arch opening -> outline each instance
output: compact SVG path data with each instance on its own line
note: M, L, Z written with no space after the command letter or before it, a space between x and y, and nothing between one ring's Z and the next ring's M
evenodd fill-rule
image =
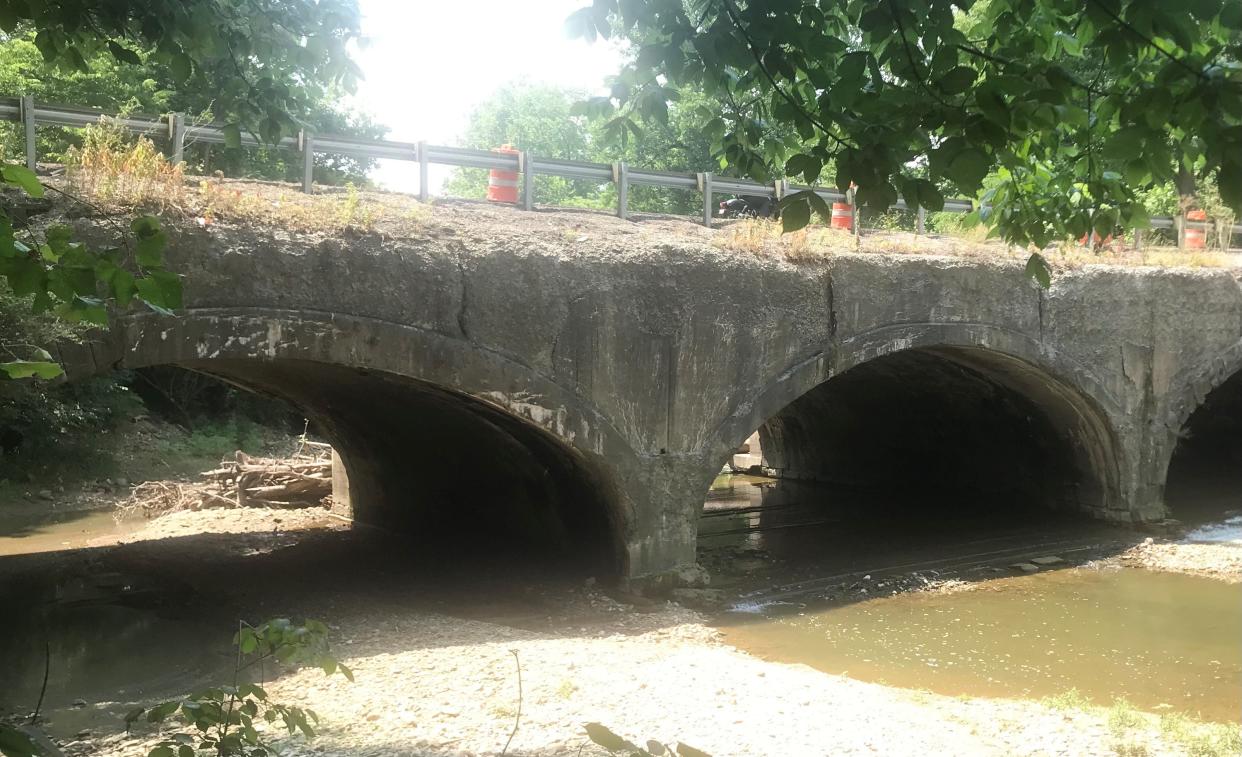
M834 549L862 560L880 547L923 544L929 547L986 530L1072 521L1085 514L1103 515L1114 503L1118 486L1112 434L1101 411L1082 394L1023 359L978 347L939 346L898 351L856 365L801 395L757 428L765 479L717 478L700 526L701 546L707 549L743 534L764 544L815 555ZM743 462L754 462L757 453L752 443Z
M1165 489L1165 502L1170 516L1186 522L1200 522L1214 519L1230 511L1242 508L1242 372L1234 374L1210 392L1182 427L1167 470Z
M348 473L350 498L356 521L401 533L410 557L432 564L470 559L497 565L509 560L537 566L561 568L609 577L622 571L618 516L608 499L606 479L589 460L549 433L475 397L420 381L382 372L294 359L260 360L218 359L182 362L183 367L211 374L247 389L284 399L303 411L336 447Z

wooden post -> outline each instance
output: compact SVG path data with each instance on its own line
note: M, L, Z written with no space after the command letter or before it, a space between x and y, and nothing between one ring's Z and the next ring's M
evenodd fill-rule
M184 114L175 112L169 114L169 135L171 146L171 164L177 165L183 162L184 156L184 149L185 127Z
M23 96L20 100L20 116L23 124L25 144L25 156L27 168L33 171L36 167L37 157L35 111L33 96Z
M628 220L628 190L629 186L628 171L628 165L623 161L613 162L613 179L617 186L618 194L617 214L620 219L624 220Z
M1142 229L1134 229L1134 239L1135 247L1136 251L1141 251L1143 246L1143 233Z
M426 141L421 141L417 143L416 156L419 163L419 190L418 197L420 201L426 203L429 198L428 175L428 150Z
M1185 245L1186 219L1184 213L1178 213L1174 218L1174 227L1176 239L1176 245L1178 249L1183 249Z
M314 149L312 136L306 129L300 132L299 142L303 155L303 167L302 190L305 193L313 193L313 185Z
M920 235L925 234L925 228L926 210L921 204L916 215L916 233Z
M522 205L524 210L531 211L534 207L534 160L528 151L519 152L519 167L522 173Z
M703 194L704 201L703 208L703 222L705 226L709 228L712 226L713 214L713 188L712 183L713 175L711 172L699 173L698 178L699 187Z

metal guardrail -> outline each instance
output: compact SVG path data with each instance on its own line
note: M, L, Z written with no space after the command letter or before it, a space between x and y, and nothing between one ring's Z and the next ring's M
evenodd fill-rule
M410 161L419 163L419 199L428 200L428 165L434 164L522 173L522 208L534 209L536 174L616 184L618 196L617 216L627 219L629 187L652 186L702 193L702 223L710 227L715 214L714 196L718 194L760 196L778 200L792 192L811 190L829 203L849 203L852 209L851 227L858 234L859 224L851 195L823 188L792 184L785 180L764 184L740 178L719 176L711 172L675 173L634 168L623 162L605 164L547 158L526 152L512 153L376 139L361 139L336 135L317 135L304 130L296 137L286 137L274 146L303 153L302 191L312 192L315 153ZM181 162L186 142L225 144L223 125L188 124L185 115L177 112L161 116L127 114L119 117L99 109L39 103L28 97L0 98L0 120L20 122L24 128L26 165L33 170L37 157L35 134L39 124L81 128L107 118L134 135L168 137L171 161ZM1191 221L1180 215L1150 218L1152 229L1174 229L1181 248L1187 229L1216 229L1212 221ZM975 204L969 199L946 199L943 211L965 213L974 210ZM241 133L241 145L249 147L272 147L250 134ZM920 207L915 225L919 234L925 231L925 211ZM1242 234L1242 224L1233 224L1230 236ZM906 203L900 199L891 208L908 211Z

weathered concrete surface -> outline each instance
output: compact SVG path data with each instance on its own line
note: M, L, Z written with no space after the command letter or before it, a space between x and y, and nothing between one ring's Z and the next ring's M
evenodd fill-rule
M697 514L710 478L754 430L839 373L895 353L919 349L974 378L959 384L1008 393L1059 440L1080 476L1067 500L1104 518L1139 521L1163 517L1162 486L1178 431L1206 393L1242 366L1242 294L1234 271L1102 268L1060 273L1044 293L1024 277L1020 264L931 257L840 254L813 264L796 264L721 249L671 234L663 241L615 219L595 217L586 243L567 237L554 214L525 214L547 227L503 223L508 210L441 207L419 232L396 238L373 234L341 238L217 225L203 230L188 224L172 229L173 266L187 276L187 308L178 318L133 314L87 351L66 351L72 374L164 363L187 364L293 400L340 436L356 508L382 507L407 480L385 468L402 465L391 449L415 444L420 416L436 407L443 424L474 423L477 433L504 436L476 464L521 446L560 483L561 517L576 507L602 509L615 567L628 576L651 574L693 561ZM382 407L363 407L358 397L382 395L385 403L410 406L387 419ZM518 472L496 477L496 486L511 484Z

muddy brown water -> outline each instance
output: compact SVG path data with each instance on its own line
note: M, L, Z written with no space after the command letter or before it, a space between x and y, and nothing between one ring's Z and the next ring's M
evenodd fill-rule
M910 593L812 611L791 603L750 604L751 612L729 614L720 622L728 643L767 659L808 665L826 672L899 687L930 690L939 694L1018 698L1048 698L1074 689L1101 706L1123 698L1142 710L1180 712L1211 720L1233 722L1242 714L1242 587L1204 578L1126 568L1101 569L1074 568L976 583L967 590L948 594Z
M878 683L951 695L1020 698L1049 698L1074 689L1097 704L1110 705L1120 698L1150 712L1175 711L1211 720L1237 722L1242 716L1242 586L1207 578L1118 567L1099 569L1074 565L1120 552L1145 536L1092 522L1040 518L985 524L939 519L900 529L890 522L846 524L807 504L809 496L778 497L773 479L722 475L714 483L700 523L701 560L711 563L719 584L733 587L742 597L717 622L730 644L772 661L805 664L823 671ZM872 598L915 570L930 578L963 578L965 590L953 593L911 592ZM1224 516L1191 532L1192 537L1242 548L1242 516ZM1062 556L1067 562L1033 575L1015 576L1009 565L1043 555Z

